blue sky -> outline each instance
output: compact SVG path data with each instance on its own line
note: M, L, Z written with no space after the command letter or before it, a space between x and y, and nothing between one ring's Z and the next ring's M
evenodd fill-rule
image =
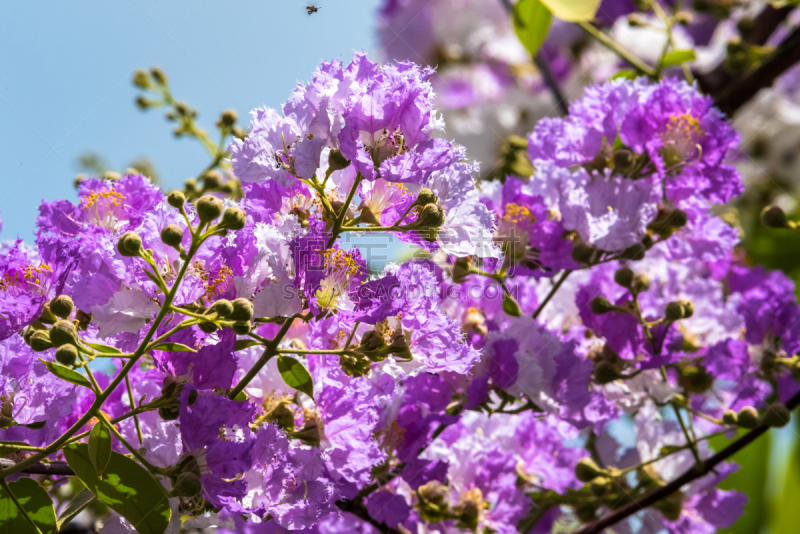
M180 187L184 180L197 174L209 162L200 145L191 139L175 139L161 109L140 112L132 103L138 93L130 81L133 70L158 65L167 72L174 95L199 110L199 125L211 130L221 109L234 109L247 124L249 110L260 105L279 107L298 81L308 80L319 61L335 57L348 58L354 49L367 51L373 58L379 56L374 31L378 0L317 0L320 11L310 16L306 13L307 0L132 0L113 2L94 0L43 3L33 1L9 3L3 5L4 29L0 36L0 218L3 222L0 240L21 237L31 242L40 199L76 198L72 182L80 170L78 155L92 151L102 156L115 168L122 169L135 159L146 155L155 165L166 188Z

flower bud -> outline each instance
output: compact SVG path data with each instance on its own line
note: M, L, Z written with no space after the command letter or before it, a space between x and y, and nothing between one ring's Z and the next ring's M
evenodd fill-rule
M137 257L142 251L142 240L139 235L131 231L124 233L120 238L117 244L117 249L120 254L125 257Z
M780 402L774 402L767 407L761 416L761 423L770 427L784 427L790 422L791 414L786 405Z
M409 226L415 228L424 229L433 228L437 228L443 225L445 221L445 217L444 210L439 206L435 204L427 204L422 209L417 220Z
M575 467L575 474L577 479L582 482L590 482L604 473L602 472L591 458L585 457L578 461Z
M336 149L330 151L328 159L329 168L335 171L344 169L350 166L351 161L345 158L342 154L340 150Z
M688 223L688 216L684 210L676 209L670 214L669 223L671 226L676 228L680 228L684 226Z
M74 306L72 299L66 295L59 295L50 302L50 310L57 316L63 319L65 319L69 317Z
M726 410L723 415L722 420L724 424L729 425L737 425L738 421L738 417L736 412L732 410Z
M58 320L50 330L50 340L54 346L59 347L69 344L77 345L78 341L78 335L76 326L72 322L65 320Z
M244 211L236 207L230 207L225 210L218 227L231 230L241 230L246 224L246 216Z
M631 290L636 294L646 291L650 288L650 281L648 277L644 275L636 275L634 278Z
M737 415L737 425L743 428L750 429L755 428L758 424L758 412L754 407L750 406L746 406L739 411Z
M573 245L571 254L573 259L579 263L590 264L594 262L597 250L594 246L586 244L582 242L578 242Z
M713 384L713 376L707 372L704 368L692 365L686 365L680 369L679 383L686 392L700 394L710 389Z
M674 301L667 304L665 314L666 319L670 321L675 321L688 318L692 316L694 311L692 303L687 300L683 299L678 301Z
M180 248L183 237L183 229L176 224L169 224L163 228L160 235L162 242L169 246L176 248Z
M172 495L179 497L193 497L201 493L202 489L202 484L200 478L195 473L189 472L182 472L177 478L173 487Z
M43 323L52 324L56 322L58 318L52 311L49 303L45 303L42 308L42 311L38 319L40 321Z
M156 82L162 85L166 84L168 79L166 74L164 72L160 67L155 66L151 67L150 71L152 75Z
M201 223L208 223L219 217L222 212L222 202L217 198L210 195L204 195L195 202L195 207Z
M613 365L609 362L601 362L594 368L594 381L601 385L607 384L620 378L620 376Z
M246 322L252 320L254 312L252 303L248 299L239 297L232 302L233 311L228 316L230 320L241 322Z
M787 228L789 227L787 218L785 212L778 206L773 204L765 207L761 212L760 216L762 224L767 227L776 229Z
M446 506L449 495L449 489L437 480L433 480L417 488L418 497L428 503L441 507Z
M593 314L599 315L611 312L615 310L615 307L603 296L596 296L591 300L590 304L590 308Z
M57 362L61 364L66 366L70 366L74 365L75 361L77 360L78 354L77 348L73 345L67 344L58 348L55 354L55 358Z
M647 248L647 246L643 244L637 244L623 250L619 255L621 258L633 261L639 261L644 259Z
M161 418L166 421L170 421L178 419L180 415L180 405L173 407L162 407L158 409L158 413Z
M503 310L508 316L513 317L519 317L522 315L522 311L519 305L512 295L504 294L502 298L502 306Z
M49 349L53 347L53 345L50 339L49 332L45 330L36 330L31 336L29 342L31 349L37 352L42 352Z
M203 178L203 185L205 190L211 190L220 188L222 181L222 177L218 170L211 170L204 173Z
M434 204L436 201L436 197L434 193L428 188L424 188L420 190L420 191L413 205L424 206L430 204Z
M237 322L232 325L232 330L238 335L245 335L249 334L252 329L252 323L248 321L240 321L242 322Z
M134 73L133 78L133 84L140 88L147 88L150 83L150 78L147 72L141 69L137 69Z
M238 119L237 113L233 110L227 109L229 110L224 110L221 114L220 119L220 123L226 127L230 127L234 125Z
M615 282L622 287L626 288L630 288L633 282L635 274L629 267L622 267L615 272L614 278Z
M597 497L601 497L605 495L609 490L611 486L611 480L607 478L603 477L598 477L590 483L590 491L593 495Z
M613 158L614 169L620 173L625 174L632 170L635 161L633 151L626 149L620 149L615 152Z
M213 333L218 330L218 327L212 322L203 322L205 323L200 323L198 326L203 332L209 334Z
M224 299L219 299L211 306L210 310L215 313L222 318L226 318L230 316L233 312L233 305L230 300Z
M595 520L598 508L598 505L593 503L583 503L578 505L575 509L575 515L578 520L583 523L589 523Z
M186 200L185 195L182 191L174 190L168 194L167 198L167 202L173 207L179 209L183 207Z

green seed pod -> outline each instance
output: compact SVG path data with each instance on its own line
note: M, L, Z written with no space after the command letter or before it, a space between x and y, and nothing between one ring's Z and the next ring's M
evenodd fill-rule
M430 204L434 204L436 201L436 196L431 190L427 188L422 188L418 194L417 198L413 204L423 206Z
M63 365L68 366L72 366L76 362L78 355L78 351L75 346L70 344L66 344L58 348L55 354L55 358L57 362Z
M163 243L174 248L179 248L181 245L183 237L183 229L176 224L169 224L163 228L160 235Z
M422 209L417 220L411 226L415 228L425 229L432 228L437 228L443 225L445 221L445 217L444 210L439 206L435 204L427 204Z
M237 322L232 325L232 330L238 335L245 335L249 334L252 329L252 325L249 321L243 322Z
M722 419L723 423L729 425L738 425L738 417L736 412L732 410L728 410L724 412Z
M152 75L156 82L162 85L166 85L168 80L167 76L161 68L155 66L151 67L150 71Z
M239 297L232 302L233 310L228 317L231 320L239 322L244 322L251 321L254 315L253 304L248 299Z
M512 296L504 294L502 300L502 306L503 310L508 316L513 317L519 317L522 315L522 311L519 305L516 300Z
M167 198L167 202L173 207L179 209L183 207L185 203L186 199L185 195L182 191L174 190L168 194Z
M774 402L767 407L761 416L761 423L770 427L784 427L790 422L791 414L786 405L780 402Z
M53 345L50 339L49 332L45 330L36 330L31 336L29 342L31 349L37 352L42 352L49 349L53 348Z
M76 326L72 322L65 320L58 320L50 330L50 340L54 346L59 347L69 344L73 345L77 345L78 341L78 334Z
M137 69L133 76L133 84L140 88L147 88L150 83L150 78L147 72L141 69Z
M217 331L218 328L214 323L210 322L203 322L205 323L201 323L197 326L205 333L210 334L216 331Z
M59 295L50 302L50 310L57 316L62 319L68 318L73 310L74 304L71 298L66 295Z
M591 300L590 304L590 308L593 314L600 315L614 311L615 307L603 296L596 296Z
M342 154L340 150L337 149L330 151L328 159L329 167L335 171L344 169L350 166L351 161L345 158Z
M217 170L211 170L204 173L203 178L203 185L205 190L212 190L220 188L222 183L222 176Z
M615 282L622 287L626 288L630 288L633 282L635 274L629 267L622 267L615 272L614 278Z
M755 428L758 424L758 412L754 407L750 406L746 406L739 411L737 415L737 422L738 426L748 429Z
M223 206L221 201L217 198L210 195L204 195L195 202L195 207L201 223L207 223L212 221L221 215Z
M763 225L769 228L773 228L780 229L789 227L787 218L785 212L778 205L768 205L761 211L760 218Z
M195 474L191 472L182 472L177 478L173 487L172 494L175 496L189 498L200 494L202 490L202 484L200 478Z
M575 467L575 472L576 478L582 482L590 482L604 474L598 467L593 460L587 457L584 457L578 461Z
M246 224L246 215L244 211L236 207L228 207L223 214L218 227L231 230L241 230Z
M236 123L238 119L238 114L233 110L229 109L225 110L221 113L220 120L221 124L226 127L231 127Z
M224 299L218 299L211 307L211 311L217 314L221 318L226 318L230 316L234 311L233 305L230 300Z
M683 300L674 301L667 304L665 314L666 319L670 321L675 321L688 318L692 316L694 311L693 306L690 301L681 299Z
M117 244L117 249L120 254L125 257L134 257L139 256L143 249L141 236L131 231L124 233L120 238Z

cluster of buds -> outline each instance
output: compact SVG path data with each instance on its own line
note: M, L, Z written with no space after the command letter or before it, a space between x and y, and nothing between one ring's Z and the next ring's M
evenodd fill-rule
M78 359L79 349L78 327L84 327L88 321L88 316L79 310L75 319L70 320L74 307L72 299L66 295L60 295L44 305L41 316L27 328L23 337L27 344L36 352L41 352L56 347L55 360L66 366L73 366ZM53 325L48 329L48 324Z

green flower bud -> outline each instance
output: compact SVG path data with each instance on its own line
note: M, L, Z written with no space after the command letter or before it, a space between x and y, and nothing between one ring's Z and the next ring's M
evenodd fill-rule
M58 320L50 330L50 340L54 346L59 347L69 344L73 345L77 345L78 341L78 335L76 326L72 322L65 320Z
M780 402L774 402L767 407L761 416L761 423L770 427L784 427L790 422L791 414L786 405Z
M210 170L203 174L203 185L205 190L211 190L220 188L222 181L222 176L218 171L214 170Z
M221 201L217 198L209 195L204 195L194 203L199 218L202 223L207 223L212 221L221 215L223 206Z
M589 523L595 520L598 508L597 504L589 503L585 503L578 505L575 509L575 515L578 520L583 523Z
M238 114L233 110L229 109L225 110L221 113L220 119L220 123L224 126L228 128L232 126L236 123L238 119Z
M137 69L134 73L133 78L133 84L140 88L147 88L150 83L150 78L147 72L141 69Z
M195 474L191 472L182 472L177 478L173 487L172 495L186 498L193 497L200 494L202 490L202 484L200 478Z
M650 287L650 281L648 277L644 275L635 275L632 286L632 291L638 294L644 291L647 291Z
M36 330L31 336L29 342L31 349L37 352L42 352L49 349L53 347L53 345L50 339L49 332L45 330Z
M667 304L665 314L666 319L670 321L675 321L688 318L692 316L694 311L692 303L690 301L682 299L678 301L674 301Z
M142 251L142 240L139 235L131 231L124 233L120 238L117 244L117 249L120 254L125 257L137 257Z
M623 174L627 174L632 168L635 162L635 158L633 152L627 149L620 149L615 152L613 158L614 169Z
M598 384L603 385L614 381L620 378L619 374L611 363L607 362L601 362L594 368L594 379Z
M231 320L241 322L252 321L254 312L253 305L248 299L239 297L232 302L233 310L228 317Z
M78 351L75 346L70 344L66 344L58 348L55 354L55 358L57 362L63 365L68 366L73 366L78 356Z
M704 368L692 365L688 365L680 368L679 383L684 390L690 393L700 394L710 389L713 384L713 376L707 372Z
M196 401L198 397L198 393L197 390L191 390L188 397L187 401L187 405L192 406Z
M419 487L417 491L419 498L428 503L441 507L446 507L449 495L449 489L437 480L433 480Z
M766 227L780 229L789 227L788 221L785 213L778 205L769 205L762 210L760 216L762 224Z
M44 323L51 324L55 323L59 319L52 311L48 302L43 305L42 311L38 319L40 321Z
M596 296L591 300L590 304L590 308L593 314L600 315L614 311L615 311L615 307L603 296Z
M622 287L626 288L630 288L633 282L635 274L629 267L622 267L615 272L614 278L615 282Z
M104 180L115 182L121 179L122 177L119 173L112 171L106 171L100 175L100 178Z
M156 82L162 85L166 85L168 80L167 76L161 68L155 66L151 67L150 71L152 75Z
M30 340L34 333L38 331L43 331L48 332L46 327L41 321L37 320L29 325L26 329L23 334L23 338L26 344L30 344Z
M74 306L72 299L66 295L59 295L50 302L50 310L57 316L63 319L65 319L69 317Z
M218 330L218 328L214 323L210 322L203 322L205 323L201 323L197 326L205 333L210 334Z
M522 315L522 311L519 305L513 296L508 295L504 294L502 298L502 304L503 310L508 316L513 317L519 317Z
M750 406L746 406L739 411L737 415L738 425L743 428L750 429L755 428L758 424L758 412L754 407Z
M430 204L434 204L436 201L436 197L432 191L427 188L422 188L418 194L417 198L414 203L414 205L424 206Z
M167 198L167 202L173 207L179 209L183 207L185 203L186 199L185 195L182 191L174 190L168 194Z
M211 311L215 313L222 318L226 318L230 316L233 312L233 305L230 300L224 299L219 299L210 307Z
M688 223L688 216L684 210L676 209L670 214L669 223L672 226L676 228L680 228L684 226Z
M738 421L738 417L736 412L732 410L728 410L724 412L722 419L723 423L727 425L737 425Z
M611 482L608 478L602 477L598 477L590 483L590 491L593 495L597 497L601 497L605 495L609 490L611 486Z
M169 224L163 228L160 235L162 242L169 246L176 248L180 248L183 237L183 229L176 224Z
M596 247L580 242L576 242L573 246L571 254L573 259L579 263L588 264L594 263L597 251Z
M328 159L329 168L335 171L344 169L350 166L351 161L345 158L342 154L340 150L336 149L330 151Z
M248 321L240 321L242 322L237 322L232 325L232 330L238 335L245 335L249 334L252 329L252 324Z
M633 261L639 261L644 259L647 248L645 244L637 244L623 250L619 255L621 258Z
M577 479L582 482L590 482L604 474L602 472L591 458L585 457L578 461L575 467L575 474Z
M437 228L443 225L445 221L445 217L444 210L439 206L435 204L427 204L422 209L417 220L409 226L415 228L424 229Z
M158 409L158 413L161 418L166 421L170 421L178 419L180 415L180 407L179 405L175 407L162 407Z
M198 187L197 180L193 179L187 179L184 183L184 187L187 193L191 194L197 191Z
M236 207L228 207L223 214L218 227L231 230L241 230L246 224L246 216L244 211Z

